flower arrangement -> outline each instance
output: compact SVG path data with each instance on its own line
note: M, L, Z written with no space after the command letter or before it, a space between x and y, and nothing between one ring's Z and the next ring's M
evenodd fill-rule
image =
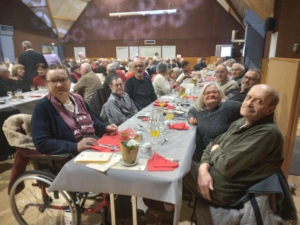
M121 142L121 144L125 147L130 150L133 150L137 148L140 144L140 142L134 139L129 139L129 140L125 142Z

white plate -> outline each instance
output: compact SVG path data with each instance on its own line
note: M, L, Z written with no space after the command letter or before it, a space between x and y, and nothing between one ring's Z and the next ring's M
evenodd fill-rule
M119 161L123 166L127 167L131 167L134 166L138 164L139 158L137 157L135 162L131 164L128 164L124 162L122 158L121 157Z

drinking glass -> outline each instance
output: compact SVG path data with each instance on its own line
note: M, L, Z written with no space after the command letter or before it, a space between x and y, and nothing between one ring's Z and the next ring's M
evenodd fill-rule
M31 92L34 92L35 88L35 86L30 86Z
M7 91L7 96L8 94L10 101L12 98L12 96L13 92L11 91Z
M168 109L166 113L166 117L170 122L171 125L171 121L174 117L174 110L170 109Z
M159 104L161 108L162 107L165 105L165 101L163 100L159 100Z
M17 98L17 100L20 100L20 98L19 98L22 92L22 89L17 89L15 93L15 94Z
M160 134L159 123L155 122L152 122L150 126L150 134L153 139L153 140L152 144L155 145L157 144L157 138Z
M135 126L128 126L127 131L129 135L130 140L131 139L135 138L136 134L137 134L137 130Z

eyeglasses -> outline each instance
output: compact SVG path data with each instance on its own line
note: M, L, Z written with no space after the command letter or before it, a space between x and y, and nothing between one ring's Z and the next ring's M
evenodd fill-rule
M216 90L214 91L206 91L203 93L204 95L217 94L220 92Z
M134 68L143 68L145 66L143 65L135 65Z
M250 81L254 81L258 79L253 77L244 76L243 79L246 79L244 80L249 79Z
M64 78L57 80L50 80L46 82L51 86L54 86L58 84L58 81L61 85L65 85L67 82L69 78L67 77L68 78Z

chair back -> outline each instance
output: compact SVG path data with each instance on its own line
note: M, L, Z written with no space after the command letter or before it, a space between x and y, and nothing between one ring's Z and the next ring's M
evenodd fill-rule
M100 115L103 105L106 103L110 95L110 90L109 90L105 88L99 88L95 90L92 98L90 104L90 106L92 109L96 114Z

